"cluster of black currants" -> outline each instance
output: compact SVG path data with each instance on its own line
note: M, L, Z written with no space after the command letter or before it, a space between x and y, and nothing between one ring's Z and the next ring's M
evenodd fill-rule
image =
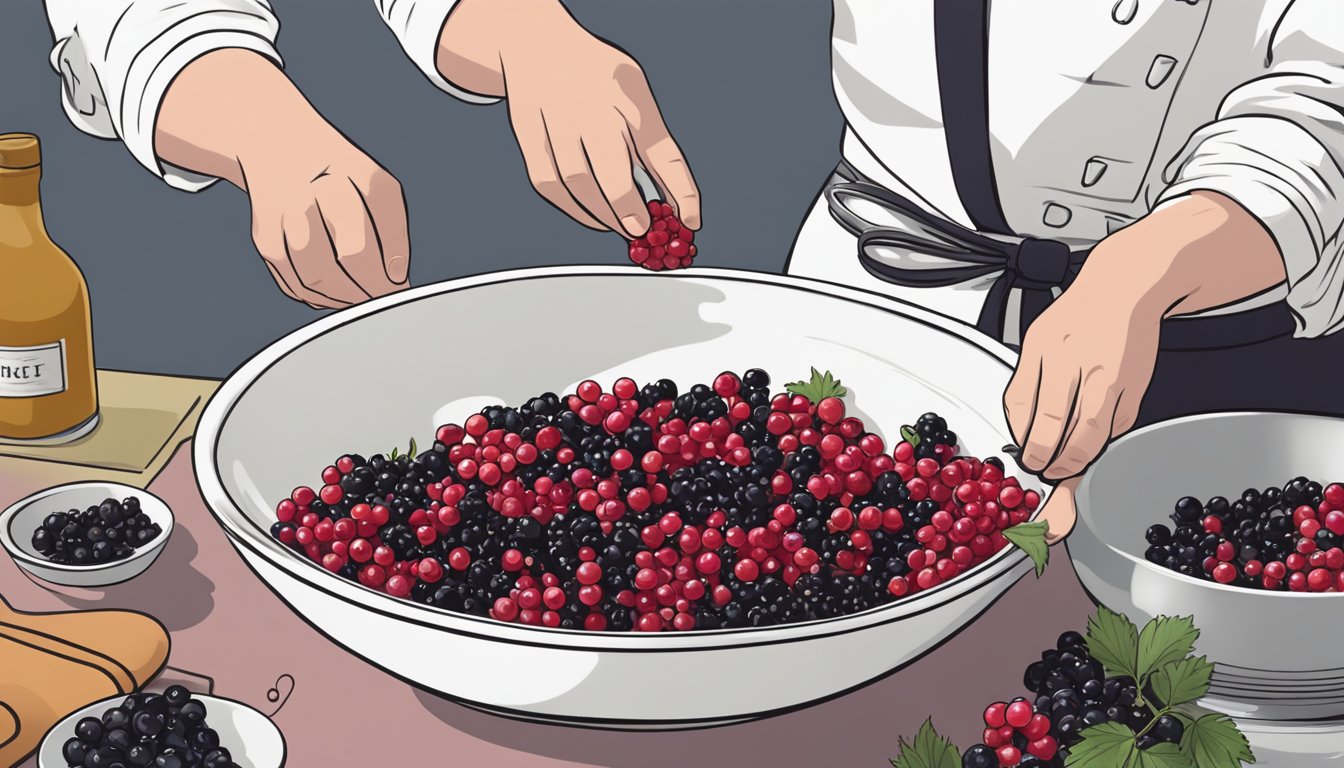
M162 533L161 527L141 511L139 499L134 496L120 501L110 498L83 511L73 509L48 515L33 533L31 541L34 548L51 562L61 564L85 565L112 562L130 557L136 549L153 541Z
M137 768L149 766L156 768L238 768L228 748L221 746L219 734L206 723L207 710L203 702L191 696L186 687L169 686L162 695L149 693L129 695L120 705L107 710L99 717L86 717L76 724L74 736L63 744L62 755L70 768Z

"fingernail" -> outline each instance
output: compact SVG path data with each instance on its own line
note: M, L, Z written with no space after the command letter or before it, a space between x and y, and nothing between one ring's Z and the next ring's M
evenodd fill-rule
M387 267L388 274L394 283L402 284L406 282L408 277L407 261L403 258L395 258L388 262Z
M636 237L642 236L647 230L647 226L638 217L632 216L626 216L621 219L622 226L628 233Z

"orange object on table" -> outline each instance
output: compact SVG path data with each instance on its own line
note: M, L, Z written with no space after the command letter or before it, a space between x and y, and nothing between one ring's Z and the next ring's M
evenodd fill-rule
M125 610L99 610L32 613L17 611L0 595L0 703L0 766L13 766L34 750L48 729L67 714L101 699L135 692L155 677L167 662L170 643L167 631L158 621L146 615Z

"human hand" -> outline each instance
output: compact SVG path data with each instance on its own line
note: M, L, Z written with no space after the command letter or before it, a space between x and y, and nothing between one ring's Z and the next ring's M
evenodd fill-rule
M1130 226L1117 231L1096 246L1072 286L1034 322L1025 337L1018 365L1004 396L1005 411L1025 467L1052 481L1075 476L1086 470L1110 440L1133 427L1155 367L1161 323L1165 318L1225 306L1284 282L1286 269L1275 242L1261 223L1234 200L1218 193L1200 191L1170 201Z
M511 120L533 187L551 204L588 228L617 231L631 240L648 232L651 218L633 172L635 163L643 166L687 229L700 229L699 191L682 153L668 131L643 72L636 60L584 30L557 0L459 0L441 30L438 66L445 78L473 92L506 97Z
M1057 544L1069 535L1076 523L1076 490L1081 481L1081 477L1075 476L1061 481L1054 486L1035 519L1047 522L1046 542L1050 545Z
M1085 471L1112 438L1132 428L1155 366L1162 315L1115 285L1091 289L1096 283L1080 279L1037 318L1027 332L1016 369L1003 398L1010 430L1021 449L1021 465L1051 481L1068 478Z
M199 58L180 73L164 99L156 129L156 148L161 159L176 166L228 179L248 193L251 205L253 242L282 292L317 309L343 307L407 287L409 248L405 201L398 181L323 119L276 66L264 57L246 50L226 49Z

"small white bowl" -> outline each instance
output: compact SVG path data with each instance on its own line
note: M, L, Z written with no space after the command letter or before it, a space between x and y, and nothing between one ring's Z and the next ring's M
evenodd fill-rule
M206 723L218 733L221 746L229 750L232 761L242 768L281 768L286 762L286 745L282 734L273 721L262 713L244 704L228 699L193 693L193 698L202 702L206 708ZM68 768L62 753L65 742L74 736L75 727L84 717L100 717L107 710L120 704L127 697L115 696L92 704L67 716L51 728L44 737L37 755L38 768Z
M161 553L172 531L174 518L167 505L159 498L143 490L115 483L99 482L84 482L57 486L37 493L19 501L0 514L0 543L21 568L39 579L54 584L76 587L103 587L125 582L145 571ZM31 543L32 534L48 515L73 509L83 510L111 498L124 499L133 495L140 500L141 511L161 527L161 534L139 547L127 558L108 562L82 565L54 563L38 552Z

